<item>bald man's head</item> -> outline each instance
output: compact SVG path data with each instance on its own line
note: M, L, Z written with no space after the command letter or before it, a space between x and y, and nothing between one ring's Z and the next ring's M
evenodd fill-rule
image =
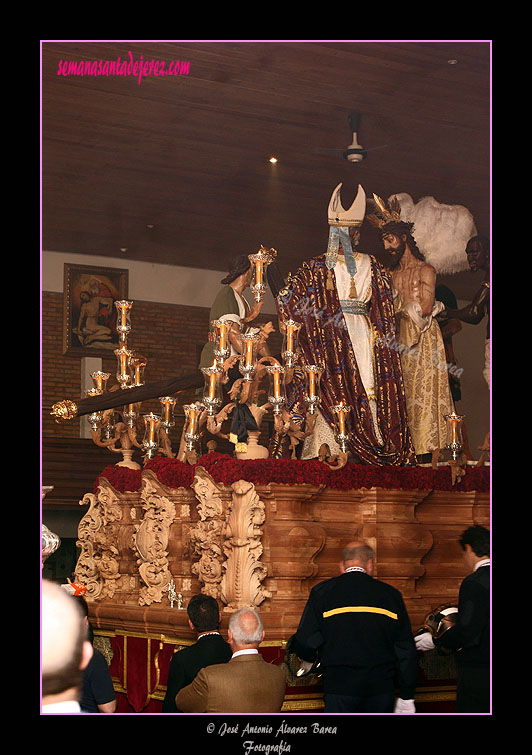
M83 668L87 662L87 626L80 607L75 599L69 595L58 585L43 579L42 587L42 697L58 694L80 684Z
M230 644L243 648L248 647L258 647L264 635L262 618L258 612L250 608L243 608L232 614L229 622L228 633Z

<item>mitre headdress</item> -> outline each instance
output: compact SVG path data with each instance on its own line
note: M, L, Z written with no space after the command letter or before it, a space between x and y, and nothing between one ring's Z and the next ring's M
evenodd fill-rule
M341 202L340 191L343 183L339 183L333 192L328 207L328 222L330 226L349 227L351 226L360 227L364 219L366 207L366 195L364 190L359 183L357 194L351 206L348 210L344 210Z
M341 183L339 183L332 193L328 207L328 223L330 227L326 259L326 264L329 270L336 264L340 241L344 252L347 269L352 277L356 272L355 260L348 229L350 227L360 227L364 219L366 207L366 196L364 190L359 183L357 194L350 208L346 211L342 205L340 195Z

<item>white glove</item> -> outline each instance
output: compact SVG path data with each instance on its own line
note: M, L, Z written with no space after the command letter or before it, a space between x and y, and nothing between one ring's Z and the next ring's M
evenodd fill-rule
M412 714L416 712L414 699L410 699L406 700L399 698L397 698L395 706L394 713Z
M432 636L430 632L424 632L414 637L417 650L422 651L426 651L434 649L435 647Z
M308 662L301 659L300 660L300 667L297 671L296 676L301 676L307 673L311 668L313 664L312 662Z

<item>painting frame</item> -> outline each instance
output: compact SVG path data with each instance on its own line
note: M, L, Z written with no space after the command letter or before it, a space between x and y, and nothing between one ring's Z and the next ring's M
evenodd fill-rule
M128 299L129 269L64 263L63 308L63 355L86 357L114 357L113 351L119 347L119 337L116 328L117 312L113 302Z

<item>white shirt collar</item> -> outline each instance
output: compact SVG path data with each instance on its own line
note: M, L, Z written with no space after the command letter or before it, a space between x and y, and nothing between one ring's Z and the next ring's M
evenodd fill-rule
M81 709L78 701L63 701L42 706L42 713L80 713Z
M490 558L486 558L476 563L475 568L474 566L474 571L476 571L479 567L488 566L490 565Z
M233 653L232 658L234 658L240 655L251 654L258 654L258 650L256 649L242 649L244 650L237 651Z
M365 569L361 567L354 566L352 567L347 567L349 568L345 569L345 573L352 572L356 572L354 571L360 572L367 573Z

